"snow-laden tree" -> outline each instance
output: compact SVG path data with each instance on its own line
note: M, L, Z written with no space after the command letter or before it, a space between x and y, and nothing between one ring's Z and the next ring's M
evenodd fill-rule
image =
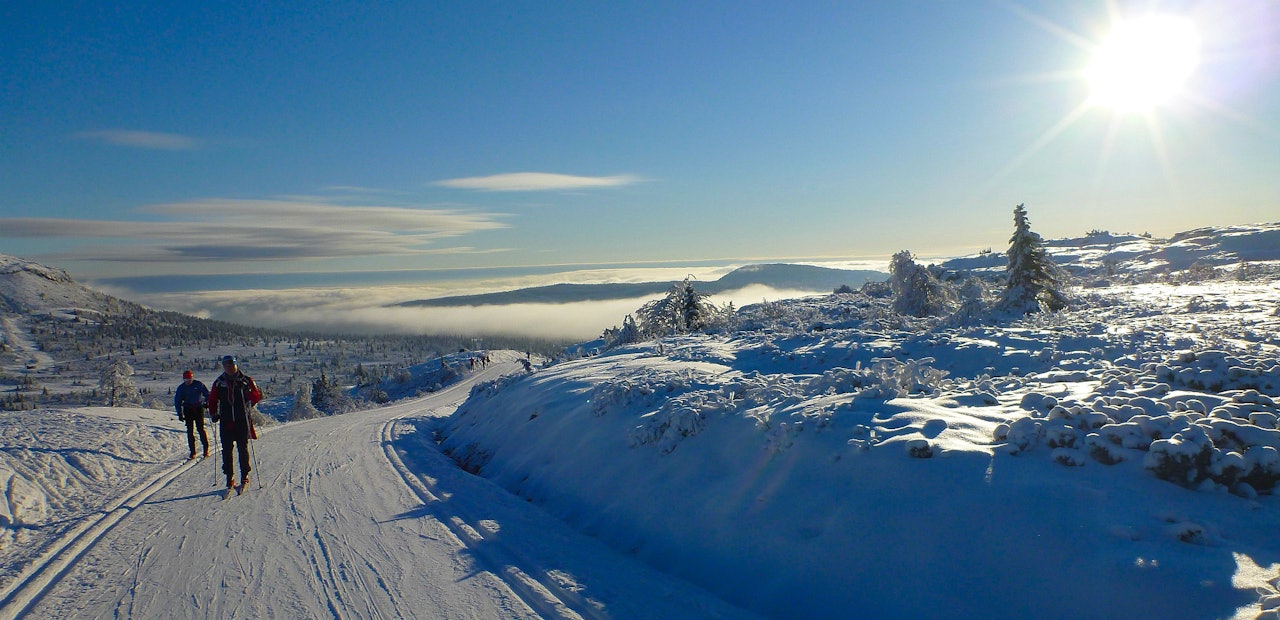
M647 339L705 330L718 324L733 313L732 306L718 307L706 300L706 296L696 290L690 276L674 285L664 297L644 304L636 313L636 324L641 338Z
M321 412L328 415L345 413L353 409L354 405L353 401L344 391L336 379L330 379L322 372L320 378L315 381L311 389L312 393L310 400L312 406Z
M958 307L951 317L952 321L958 324L966 324L978 321L989 310L988 299L988 288L980 277L970 277L963 280L956 290L959 303Z
M139 399L138 389L133 379L134 369L125 360L117 358L111 361L104 370L99 383L100 390L107 398L107 405L113 407L137 403Z
M638 342L642 340L640 329L637 324L632 314L627 314L621 327L606 328L602 336L606 347L613 347Z
M1007 254L1008 261L1006 289L1001 304L1001 308L1025 313L1040 310L1056 311L1068 305L1067 297L1061 292L1063 276L1056 264L1047 254L1040 235L1030 230L1030 225L1023 203L1014 208L1015 229Z
M955 307L958 300L953 286L940 280L926 268L916 264L910 251L904 250L893 255L890 264L890 285L894 298L893 307L898 313L919 317L945 314Z
M312 388L311 384L304 381L299 384L296 390L293 405L288 413L287 417L288 421L294 421L315 418L323 415L312 403Z

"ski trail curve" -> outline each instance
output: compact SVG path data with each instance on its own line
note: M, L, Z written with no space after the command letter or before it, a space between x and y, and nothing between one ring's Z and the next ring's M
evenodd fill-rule
M410 489L437 520L447 528L459 545L466 547L475 557L479 558L534 610L544 618L603 620L609 616L576 594L562 587L548 576L548 571L519 557L513 548L485 535L486 529L476 517L449 509L431 489L430 484L412 472L395 449L393 431L399 417L388 420L384 425L382 432L383 449L389 462ZM505 369L509 373L521 368L512 362L485 371L480 378L499 377ZM433 411L435 415L446 415L458 407L465 398L465 393L446 407ZM423 450L436 450L435 445L425 446L421 437L414 437Z

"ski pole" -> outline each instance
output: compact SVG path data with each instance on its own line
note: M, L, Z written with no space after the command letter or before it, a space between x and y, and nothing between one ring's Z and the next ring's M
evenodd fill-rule
M213 422L215 429L215 440L219 447L218 452L219 458L215 460L215 471L214 488L218 487L218 483L219 479L218 474L217 460L221 460L223 448L220 439L220 422Z
M263 489L261 482L260 472L257 460L256 459L256 454L253 447L255 440L250 439L248 442L252 461L253 461L253 468L258 484L259 489Z

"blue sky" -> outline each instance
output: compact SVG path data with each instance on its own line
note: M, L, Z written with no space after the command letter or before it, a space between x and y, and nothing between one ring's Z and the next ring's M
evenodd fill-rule
M389 270L828 257L884 257L901 248L928 255L1004 246L1014 204L1026 203L1035 229L1048 237L1078 235L1095 228L1163 235L1204 225L1280 220L1280 5L1273 1L1118 2L395 2L82 3L17 0L0 9L0 251L63 266L84 277ZM1150 12L1186 16L1199 28L1201 60L1179 97L1144 114L1089 107L1085 67L1114 20Z

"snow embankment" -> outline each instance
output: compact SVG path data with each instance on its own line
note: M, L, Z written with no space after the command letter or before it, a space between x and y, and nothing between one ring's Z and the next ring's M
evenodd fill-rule
M846 308L839 296L769 309L782 317L756 331L724 337L692 336L636 345L481 386L441 429L443 448L460 463L614 547L703 586L733 603L772 617L908 617L941 613L962 617L1251 617L1280 605L1280 499L1276 495L1276 399L1280 397L1272 304L1259 312L1258 288L1215 289L1229 298L1223 305L1175 301L1188 292L1165 286L1166 311L1156 310L1149 288L1119 290L1087 312L1063 313L1006 327L956 327L925 334L883 328L873 312Z

